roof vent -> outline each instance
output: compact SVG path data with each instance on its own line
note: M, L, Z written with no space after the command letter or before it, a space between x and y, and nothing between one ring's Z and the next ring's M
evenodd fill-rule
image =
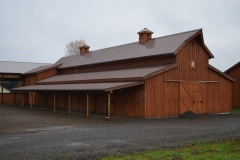
M84 55L85 53L89 52L89 50L90 46L89 46L84 43L83 43L81 47L79 47L80 51L80 55Z
M152 34L154 33L150 30L146 28L142 29L142 30L138 32L139 36L139 42L142 43L152 39Z

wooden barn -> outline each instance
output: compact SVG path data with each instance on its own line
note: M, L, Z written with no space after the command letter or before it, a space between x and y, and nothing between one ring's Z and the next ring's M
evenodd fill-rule
M225 71L225 75L226 74L234 78L235 80L235 81L232 86L232 107L236 108L240 108L240 62L238 62L238 63L234 65L227 70Z
M98 113L106 113L106 119L110 118L110 114L149 118L160 117L178 116L188 111L192 111L197 114L202 114L225 113L231 111L232 85L234 79L208 64L210 59L215 57L213 55L204 43L202 28L181 33L156 38L152 38L153 32L145 28L138 32L139 38L137 42L122 45L93 51L90 51L90 46L85 44L81 46L79 55L63 57L54 64L36 68L23 74L25 86L13 89L14 93L29 93L29 101L22 104L28 104L32 106L37 105L44 107L51 107L55 112L57 108L66 109L71 113L71 110L85 111L88 117L91 112Z
M14 88L22 86L22 81L24 80L22 74L37 67L47 65L47 63L42 63L22 62L4 61L0 61L0 102L1 106L11 105L13 104L13 100L14 94L9 91L13 88ZM16 104L20 105L22 103L21 96L22 98L21 92L14 96L16 96ZM28 95L27 94L24 98L27 100L28 99Z

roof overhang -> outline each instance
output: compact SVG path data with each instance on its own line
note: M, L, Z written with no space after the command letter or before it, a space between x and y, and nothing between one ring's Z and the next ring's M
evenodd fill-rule
M12 91L17 92L26 92L35 91L39 92L46 91L84 91L88 92L95 91L99 91L108 92L125 88L127 88L144 84L144 82L121 82L117 83L90 83L72 84L62 84L44 85L38 85L26 86L17 88L13 88Z

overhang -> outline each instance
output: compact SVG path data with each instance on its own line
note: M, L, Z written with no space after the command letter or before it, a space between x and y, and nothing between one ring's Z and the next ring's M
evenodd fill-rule
M12 91L19 92L39 91L88 91L102 91L107 92L120 89L127 88L144 84L144 82L121 82L119 83L91 83L73 84L63 84L45 85L36 85L13 88Z

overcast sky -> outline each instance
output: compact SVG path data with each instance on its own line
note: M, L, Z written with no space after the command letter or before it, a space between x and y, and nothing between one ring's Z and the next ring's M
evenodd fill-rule
M210 64L223 71L240 61L240 0L140 0L0 0L0 61L11 61L34 62L54 63L63 56L66 44L71 41L83 38L90 47L91 51L99 49L138 41L138 36L137 32L146 27L154 32L153 38L186 31L202 28L205 43L216 58L210 59Z

